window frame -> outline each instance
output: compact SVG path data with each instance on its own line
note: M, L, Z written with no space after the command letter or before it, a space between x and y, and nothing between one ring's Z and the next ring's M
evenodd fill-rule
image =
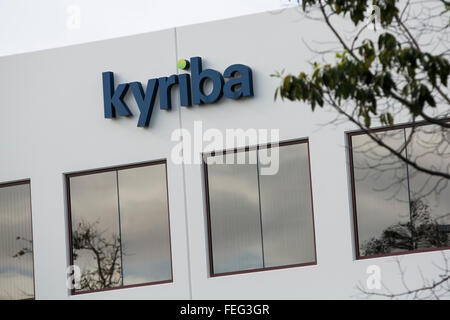
M0 183L0 189L2 188L15 186L20 185L28 185L29 187L30 194L29 198L30 206L30 224L31 228L30 229L31 235L31 239L32 269L33 277L32 275L33 287L33 297L29 298L21 299L18 300L35 300L36 298L36 292L35 271L34 246L33 223L32 203L31 184L31 179L27 178L28 179L14 180L16 181L4 182Z
M304 138L300 139L287 140L277 143L275 147L280 147L304 143L307 145L308 157L308 163L310 187L311 208L313 232L314 248L314 261L305 263L292 264L279 266L256 268L252 269L218 273L214 273L214 267L212 243L211 222L211 215L210 199L208 177L208 165L206 159L217 154L223 154L253 151L253 150L257 151L261 149L272 148L273 146L271 143L265 144L249 146L238 148L228 149L217 151L206 152L202 153L203 178L204 182L206 205L207 240L209 267L209 275L211 278L243 274L266 271L276 270L300 267L317 265L317 259L316 238L314 214L314 208L312 188L312 180L310 154L309 142L309 138ZM259 190L257 195L260 197Z
M127 285L122 285L114 287L94 290L77 291L75 289L68 289L71 295L80 295L108 291L156 285L163 284L173 283L173 267L172 244L170 217L169 190L168 184L167 163L166 159L149 161L132 164L128 164L102 168L65 173L65 196L67 209L68 225L69 265L70 266L74 265L73 253L72 230L72 214L71 209L70 186L70 178L79 176L83 176L108 172L144 167L156 165L164 164L166 182L167 212L169 239L170 269L171 279L167 280L158 281ZM121 228L120 223L118 228Z
M428 252L449 250L450 246L431 248L427 248L379 254L364 256L360 255L360 248L358 228L358 223L356 205L355 183L353 159L353 152L352 137L360 135L364 135L367 133L362 130L353 130L345 132L347 136L348 158L349 160L348 167L350 171L351 196L352 202L351 207L352 211L354 239L355 253L355 260L362 260L386 257ZM395 130L432 125L439 125L426 121L420 121L413 123L403 123L389 127L379 127L368 129L367 132L371 133L384 132ZM445 122L450 122L450 118L441 120Z

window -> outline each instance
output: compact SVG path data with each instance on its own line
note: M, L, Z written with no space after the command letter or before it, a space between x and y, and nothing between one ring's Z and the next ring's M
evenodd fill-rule
M260 147L218 154L214 153L204 155L204 163L207 192L208 224L209 229L210 271L212 276L277 268L314 264L316 260L309 160L308 141L284 142L277 147ZM274 174L264 174L263 170L269 157L278 163L278 171ZM239 163L239 157L246 160Z
M75 287L72 292L77 293L107 289L168 282L172 280L171 254L166 173L166 161L164 161L72 174L66 175L68 192L70 226L71 264L80 268L81 276L79 287Z
M404 162L384 148L379 146L366 134L360 132L349 134L353 198L353 206L355 225L357 256L359 258L427 250L450 247L450 188L448 179L430 175L419 171ZM422 124L414 126L404 126L386 130L376 130L372 132L394 149L401 151L403 156L423 167L442 172L448 171L450 164L450 131L434 125Z
M0 299L34 299L34 294L33 244L32 234L31 213L30 181L13 182L13 183L0 184Z

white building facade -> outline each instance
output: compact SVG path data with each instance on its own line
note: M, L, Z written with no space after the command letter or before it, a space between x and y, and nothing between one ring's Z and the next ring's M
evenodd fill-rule
M439 264L446 251L433 248L409 254L360 258L357 241L348 134L356 128L348 123L327 124L334 119L334 114L321 109L313 113L309 105L273 99L279 80L270 75L285 68L288 72L310 71L311 53L302 40L326 39L332 36L321 22L302 19L295 8L275 13L265 13L115 39L0 58L0 189L29 185L30 204L3 206L3 210L29 211L31 231L18 232L16 236L32 240L32 250L12 257L23 245L1 244L5 265L2 271L0 259L0 298L25 298L34 296L36 299L348 299L362 296L358 286L377 291L377 280L391 290L401 291L403 287L395 258L409 270L405 276L411 287L422 286L419 270L431 279L440 273L434 264ZM189 73L176 67L179 60L202 56L203 69L214 69L221 73L232 64L247 65L252 71L253 96L231 99L223 97L213 104L182 106L177 84L171 89L172 110L160 109L160 94L156 99L148 127L138 128L139 108L130 89L123 99L133 116L105 119L102 72L114 71L115 90L120 83L141 82L145 93L149 79ZM301 153L301 166L276 181L267 180L259 173L240 172L231 170L223 172L201 162L180 163L173 161L173 149L181 144L172 138L177 129L186 129L194 140L201 124L201 133L215 128L225 136L227 129L278 130L280 149L291 147ZM76 224L83 221L74 216L99 214L100 234L110 226L117 229L121 253L116 274L110 274L113 289L72 290L68 287L68 266L78 264L82 273L93 257L81 259L81 250L89 251L87 244L74 244ZM131 199L143 189L159 200L149 202L152 209L168 214L154 217L153 221L141 217L146 215L132 206L127 212L127 197ZM254 188L243 196L260 209L243 209L238 199L223 196L233 190L241 194L240 183ZM222 150L207 150L207 140L202 147L190 150L193 160L203 152L255 147L260 141L249 143L247 140L232 146L225 143ZM161 271L158 275L141 272L142 280L134 274L131 268L150 270L154 265L148 264L156 253ZM262 208L270 208L272 219L294 219L274 225L275 231L265 225ZM231 252L247 249L257 252L257 257L234 257L241 262L227 264ZM120 211L117 221L102 223L101 213L112 203L114 214ZM21 223L19 218L0 220L3 235ZM77 180L80 177L95 179L95 174L111 177L110 183ZM138 240L148 252L138 258L131 249ZM236 178L221 185L213 178L222 175ZM5 193L4 201L27 201ZM296 221L299 235L288 228L289 221ZM297 200L301 214L297 220L295 206L287 202ZM286 257L277 255L277 243L286 250ZM255 212L255 221L238 220ZM128 248L124 243L128 235L141 235L139 240L129 236ZM140 218L133 219L133 210L141 212ZM254 230L242 230L244 225L254 226ZM135 172L132 169L150 168L149 171ZM25 284L32 273L33 285ZM287 209L276 210L278 205L286 204ZM116 191L109 201L109 189ZM74 246L78 245L77 257L74 257ZM24 288L33 290L23 296ZM223 212L235 212L223 218ZM299 248L299 255L289 254ZM133 187L120 187L128 182Z

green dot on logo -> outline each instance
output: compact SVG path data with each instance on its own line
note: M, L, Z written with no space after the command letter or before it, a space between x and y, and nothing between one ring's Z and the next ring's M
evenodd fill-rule
M182 70L186 70L189 69L189 63L188 61L184 59L180 59L177 64L177 67Z

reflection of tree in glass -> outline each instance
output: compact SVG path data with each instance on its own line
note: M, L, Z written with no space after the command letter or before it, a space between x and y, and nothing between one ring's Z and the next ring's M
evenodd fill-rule
M438 222L430 214L429 206L423 200L420 199L411 201L411 220L404 223L400 222L385 229L379 238L374 237L362 244L361 249L363 255L385 254L397 251L402 251L415 250L419 248L429 248L450 246L450 239L447 233L440 230Z
M21 240L25 243L24 247L15 254L12 256L15 258L17 258L29 253L33 253L32 249L33 241L20 236L18 236L17 235L16 240Z
M33 252L33 241L29 239L19 236L17 236L16 239L18 241L22 241L20 242L24 243L22 249L21 249L15 253L15 254L11 257L19 259L23 256L34 253ZM18 289L26 299L34 298L34 294L20 289Z
M121 281L121 270L120 257L121 253L120 238L114 234L109 241L104 235L104 232L99 231L97 227L98 222L94 223L80 222L77 226L72 235L73 255L73 260L76 260L81 250L86 250L92 253L96 262L96 268L83 270L82 272L80 285L82 290L95 290L114 287L120 285Z

